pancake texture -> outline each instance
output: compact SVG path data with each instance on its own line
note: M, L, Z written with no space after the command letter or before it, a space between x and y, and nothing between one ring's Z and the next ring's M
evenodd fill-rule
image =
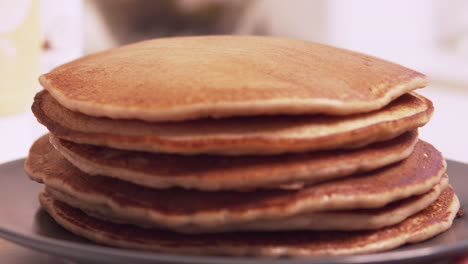
M103 116L118 119L139 119L149 121L177 121L213 117L290 114L318 114L347 115L380 109L394 99L414 89L426 86L427 82L425 75L405 67L363 54L310 42L268 37L242 36L203 36L199 37L165 38L141 42L90 55L60 66L40 77L40 83L66 108L92 116Z
M437 200L427 208L396 225L372 231L340 232L315 231L305 231L274 233L263 232L207 234L194 235L180 234L164 230L140 228L130 225L107 222L87 215L81 211L54 199L44 192L40 196L40 201L43 207L55 220L66 229L78 235L102 244L126 248L155 251L178 254L198 254L247 256L245 255L274 257L289 256L300 257L326 255L343 255L378 252L394 248L404 244L422 241L441 233L450 228L459 208L459 201L451 188L446 188Z
M78 144L51 136L50 141L59 152L71 163L82 171L90 175L105 175L147 187L160 188L178 187L211 191L220 190L247 190L259 188L299 188L322 181L348 176L357 173L373 170L399 161L409 156L413 151L418 139L418 131L411 131L389 141L376 143L361 149L276 155L272 156L225 156L203 155L191 156L129 151L89 145Z
M291 116L262 116L215 119L207 119L174 123L151 123L133 120L118 120L92 117L71 111L62 106L45 90L36 95L32 110L39 121L46 126L53 135L59 138L79 143L105 146L122 149L185 154L197 154L204 153L228 155L253 154L257 155L312 151L342 148L357 148L376 142L390 139L428 123L434 109L432 104L428 99L416 94L406 94L391 103L381 110L363 114L336 117L311 115Z
M432 188L429 192L394 202L380 208L368 209L340 210L332 211L314 212L296 215L285 218L270 220L261 219L239 224L206 226L183 226L172 229L173 231L183 233L206 233L236 231L270 231L305 230L331 230L338 231L343 230L347 231L358 230L370 230L400 223L408 217L426 208L438 198L441 193L448 185L448 176L444 175L439 183ZM46 186L46 192L55 199L81 210L87 214L110 222L131 224L147 228L160 228L162 226L147 218L134 218L131 214L126 214L123 210L116 212L108 206L104 205L92 205L65 193ZM132 207L129 203L128 207Z
M438 183L445 172L445 162L439 151L426 142L419 141L414 151L407 159L385 168L355 176L314 185L298 190L259 190L252 192L221 191L209 192L176 188L158 190L144 187L108 177L87 175L73 166L55 150L45 137L33 144L25 164L26 171L32 179L45 184L46 186L69 195L91 206L107 206L115 212L138 219L149 219L158 225L173 228L195 225L208 227L218 225L229 225L264 219L277 219L311 212L363 208L378 208L397 200L428 192Z

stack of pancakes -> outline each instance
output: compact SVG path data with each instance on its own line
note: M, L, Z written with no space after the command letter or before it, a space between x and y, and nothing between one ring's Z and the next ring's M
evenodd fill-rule
M38 120L49 129L50 134L38 139L31 148L25 167L31 178L46 185L40 197L41 204L60 225L74 233L99 243L120 247L173 253L280 256L338 255L382 251L433 237L449 228L459 208L459 202L448 182L445 159L432 145L418 139L417 129L428 122L433 112L432 102L411 90L426 86L425 75L396 64L355 52L303 41L263 37L213 36L157 39L126 46L90 55L61 66L39 78L44 89L36 95L32 109Z

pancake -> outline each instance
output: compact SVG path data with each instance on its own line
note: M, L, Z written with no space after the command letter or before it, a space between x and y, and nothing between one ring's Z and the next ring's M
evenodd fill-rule
M25 164L26 172L32 179L43 183L47 186L74 197L87 204L95 206L107 206L115 212L137 219L146 218L159 225L174 228L186 226L202 226L229 225L263 219L275 219L317 211L365 208L378 208L395 201L427 192L439 182L446 169L445 162L440 152L426 142L419 141L411 155L406 159L393 165L374 171L355 176L317 184L298 190L257 190L253 192L219 191L208 192L178 188L164 189L154 189L144 187L109 177L87 175L73 166L45 140L38 140L33 144Z
M90 175L105 175L147 187L158 188L180 187L184 188L206 190L245 190L259 188L300 188L304 186L322 181L351 175L355 173L373 170L399 161L409 156L412 152L418 140L418 131L411 131L389 141L376 143L361 149L276 155L272 156L228 156L198 155L194 156L162 154L121 150L89 145L78 144L51 136L50 141L63 156L76 167Z
M407 94L397 99L383 109L370 113L339 117L321 116L267 116L245 117L218 119L207 119L174 123L154 123L132 120L118 120L92 117L71 111L62 106L45 90L37 94L32 108L34 113L40 122L46 126L52 134L59 138L79 143L106 146L122 149L189 154L209 153L234 155L243 154L271 154L289 152L299 152L328 149L345 148L356 148L375 142L391 139L407 131L413 130L427 123L432 115L433 109L432 103L424 97L414 94Z
M275 257L288 256L301 257L323 255L342 255L370 253L392 249L408 243L413 243L425 240L445 231L451 226L459 208L459 201L451 188L446 188L439 198L427 208L396 225L372 231L339 232L323 231L311 231L267 232L233 233L188 235L155 229L146 229L124 224L117 224L101 220L87 215L81 211L54 199L44 193L40 195L40 202L47 212L62 226L73 233L99 243L107 245L141 250L158 251L175 254L216 255L228 255L243 256L247 255Z
M379 109L401 95L414 89L426 86L427 82L425 75L399 65L366 55L317 43L268 37L242 36L205 36L201 37L166 38L146 41L90 55L63 65L40 77L40 83L66 108L93 116L103 116L119 119L139 119L149 121L175 121L213 117L239 116L265 114L289 114L320 113L344 115L370 111Z
M438 198L441 193L448 185L448 177L444 175L439 183L432 188L429 192L394 202L381 208L315 212L292 216L282 219L252 221L235 225L217 225L208 227L190 226L184 226L174 229L174 231L184 233L206 233L236 231L272 231L305 230L332 230L336 231L341 230L349 231L354 230L372 230L399 223L408 217L426 208ZM104 205L98 206L88 204L72 196L52 188L46 186L46 192L55 199L81 210L87 214L108 221L118 223L127 223L147 228L160 228L161 226L146 218L134 218L130 215L126 216L124 212L115 212L109 207Z

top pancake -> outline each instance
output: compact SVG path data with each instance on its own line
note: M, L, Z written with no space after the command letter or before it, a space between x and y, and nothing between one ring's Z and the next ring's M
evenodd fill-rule
M424 87L427 83L425 75L396 64L363 54L311 42L268 37L238 36L192 37L166 38L146 41L90 55L63 65L40 77L40 83L66 108L93 116L102 116L121 119L139 119L149 121L176 121L209 117L286 114L322 113L336 115L346 115L379 109L401 95L416 88Z

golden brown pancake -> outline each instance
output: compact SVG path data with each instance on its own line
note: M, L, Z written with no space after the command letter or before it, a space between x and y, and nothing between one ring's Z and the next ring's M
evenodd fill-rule
M276 155L272 156L244 156L186 155L162 154L121 150L91 145L78 144L51 136L50 141L61 154L76 167L90 175L105 175L147 187L158 188L180 187L207 190L244 190L258 188L301 188L305 185L327 180L351 175L355 173L373 170L399 161L409 156L412 152L418 140L418 131L411 131L389 141L376 143L360 149Z
M448 178L445 174L440 183L437 183L429 192L394 202L380 208L328 211L308 213L270 220L261 219L238 224L205 226L188 226L176 227L173 231L184 233L206 233L234 231L270 231L305 230L344 230L348 231L357 230L372 230L399 223L408 217L426 208L438 198L441 193L448 185ZM128 205L126 210L113 209L105 205L99 205L89 204L77 198L52 188L46 187L46 192L55 199L82 210L89 215L108 221L118 223L127 223L148 228L161 228L161 226L146 217L135 218L132 214L125 213L133 206Z
M87 56L63 65L40 77L41 84L66 108L93 116L103 116L120 119L138 119L150 121L176 121L209 117L218 117L266 114L289 114L320 113L344 115L370 111L379 109L401 95L416 88L424 87L427 83L426 77L420 73L396 64L363 54L311 42L267 37L241 36L206 36L200 37L166 38L147 41L117 48Z
M257 190L253 192L221 191L208 192L178 188L164 189L154 189L144 187L109 177L87 175L73 166L64 158L44 138L34 143L25 164L26 171L31 178L52 188L74 197L90 205L98 206L105 205L117 212L124 212L135 219L142 218L150 219L156 224L173 228L192 225L206 226L234 224L263 219L275 219L317 211L364 208L378 208L397 200L425 193L438 183L445 172L445 162L440 152L429 144L419 140L413 153L405 160L378 170L342 179L317 184L298 190Z
M372 231L339 232L323 231L256 232L238 233L204 234L190 235L155 229L146 229L124 224L117 224L101 220L87 215L79 210L53 199L45 193L40 194L41 204L54 219L66 229L77 235L102 244L118 247L178 254L215 255L228 255L243 256L247 255L272 257L289 256L343 255L369 253L392 249L408 243L413 243L425 240L437 235L450 228L459 208L459 201L451 188L446 188L439 198L427 208L396 225Z
M375 142L391 139L407 131L413 130L429 121L433 111L432 103L424 97L414 94L407 94L397 99L381 110L369 113L338 117L310 115L292 116L264 116L215 119L207 119L174 123L160 123L131 120L119 120L92 117L68 110L62 106L45 90L36 95L32 109L38 120L48 128L56 137L78 143L107 146L122 149L189 154L207 153L226 154L269 154L289 152L299 152L328 149L359 147Z

